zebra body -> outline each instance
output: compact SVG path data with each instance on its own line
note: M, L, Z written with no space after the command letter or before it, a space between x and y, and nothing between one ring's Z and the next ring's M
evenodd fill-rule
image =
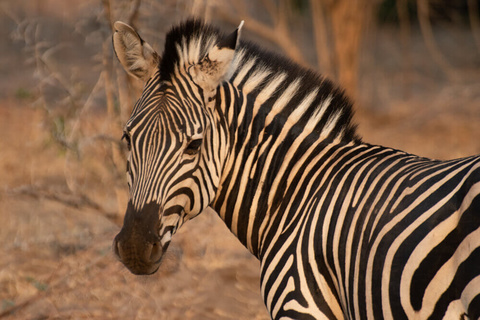
M331 82L251 44L238 41L241 27L228 36L201 22L191 20L169 31L162 58L129 27L120 23L115 24L114 44L118 58L129 72L145 81L145 89L125 127L125 136L131 146L128 167L130 198L123 228L115 240L114 249L121 261L134 273L147 274L156 271L174 233L185 222L211 205L235 235L261 261L261 292L272 318L313 319L451 319L480 317L480 157L473 157L450 161L434 161L391 149L362 143L351 123L351 104Z

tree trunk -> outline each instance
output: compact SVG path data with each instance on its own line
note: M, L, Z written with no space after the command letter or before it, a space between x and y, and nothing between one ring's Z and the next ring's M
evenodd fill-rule
M311 0L311 4L313 15L313 21L315 29L317 53L319 56L327 54L325 48L328 48L330 53L329 57L318 57L319 64L324 64L328 61L332 66L319 65L321 68L327 71L346 91L350 97L355 97L357 88L358 76L358 69L361 41L367 25L371 18L376 2L375 0ZM318 48L322 48L321 52Z
M334 43L334 63L338 82L345 88L348 95L352 97L356 96L358 76L358 66L360 51L361 40L367 23L371 17L371 12L373 8L373 0L336 0L330 5L330 9L333 39Z

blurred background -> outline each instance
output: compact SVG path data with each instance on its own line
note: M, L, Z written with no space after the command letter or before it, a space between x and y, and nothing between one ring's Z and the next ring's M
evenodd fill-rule
M144 39L162 53L165 36L171 25L193 15L214 23L229 32L245 19L244 38L286 55L300 64L316 69L341 85L354 102L359 132L367 142L389 146L424 156L442 159L454 158L480 153L480 20L478 0L157 0L0 0L0 319L269 319L259 292L259 263L238 242L215 214L209 211L184 226L175 237L160 271L151 277L134 277L112 256L110 245L120 227L127 202L127 188L125 176L125 147L120 141L123 125L141 91L141 84L127 76L116 61L111 46L112 22L121 20L135 26Z

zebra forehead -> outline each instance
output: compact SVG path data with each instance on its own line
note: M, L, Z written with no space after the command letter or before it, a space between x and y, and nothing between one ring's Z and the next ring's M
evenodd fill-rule
M223 35L218 29L210 25L206 25L201 20L190 19L179 25L174 27L167 33L165 45L160 65L160 71L162 79L168 80L174 73L176 68L199 62L205 55L208 50L214 46Z

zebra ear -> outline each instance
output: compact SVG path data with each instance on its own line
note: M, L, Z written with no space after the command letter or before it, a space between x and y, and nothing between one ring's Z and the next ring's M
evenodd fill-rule
M155 72L158 68L159 60L159 56L151 46L142 39L132 27L122 22L118 21L114 23L115 32L113 35L113 44L115 53L118 59L126 71L132 75L146 82Z
M217 44L211 48L203 60L196 66L194 73L194 78L197 83L207 91L213 91L221 82L227 78L228 72L235 53L235 51L238 46L242 27L244 22L242 21L237 29L229 35L219 40Z

